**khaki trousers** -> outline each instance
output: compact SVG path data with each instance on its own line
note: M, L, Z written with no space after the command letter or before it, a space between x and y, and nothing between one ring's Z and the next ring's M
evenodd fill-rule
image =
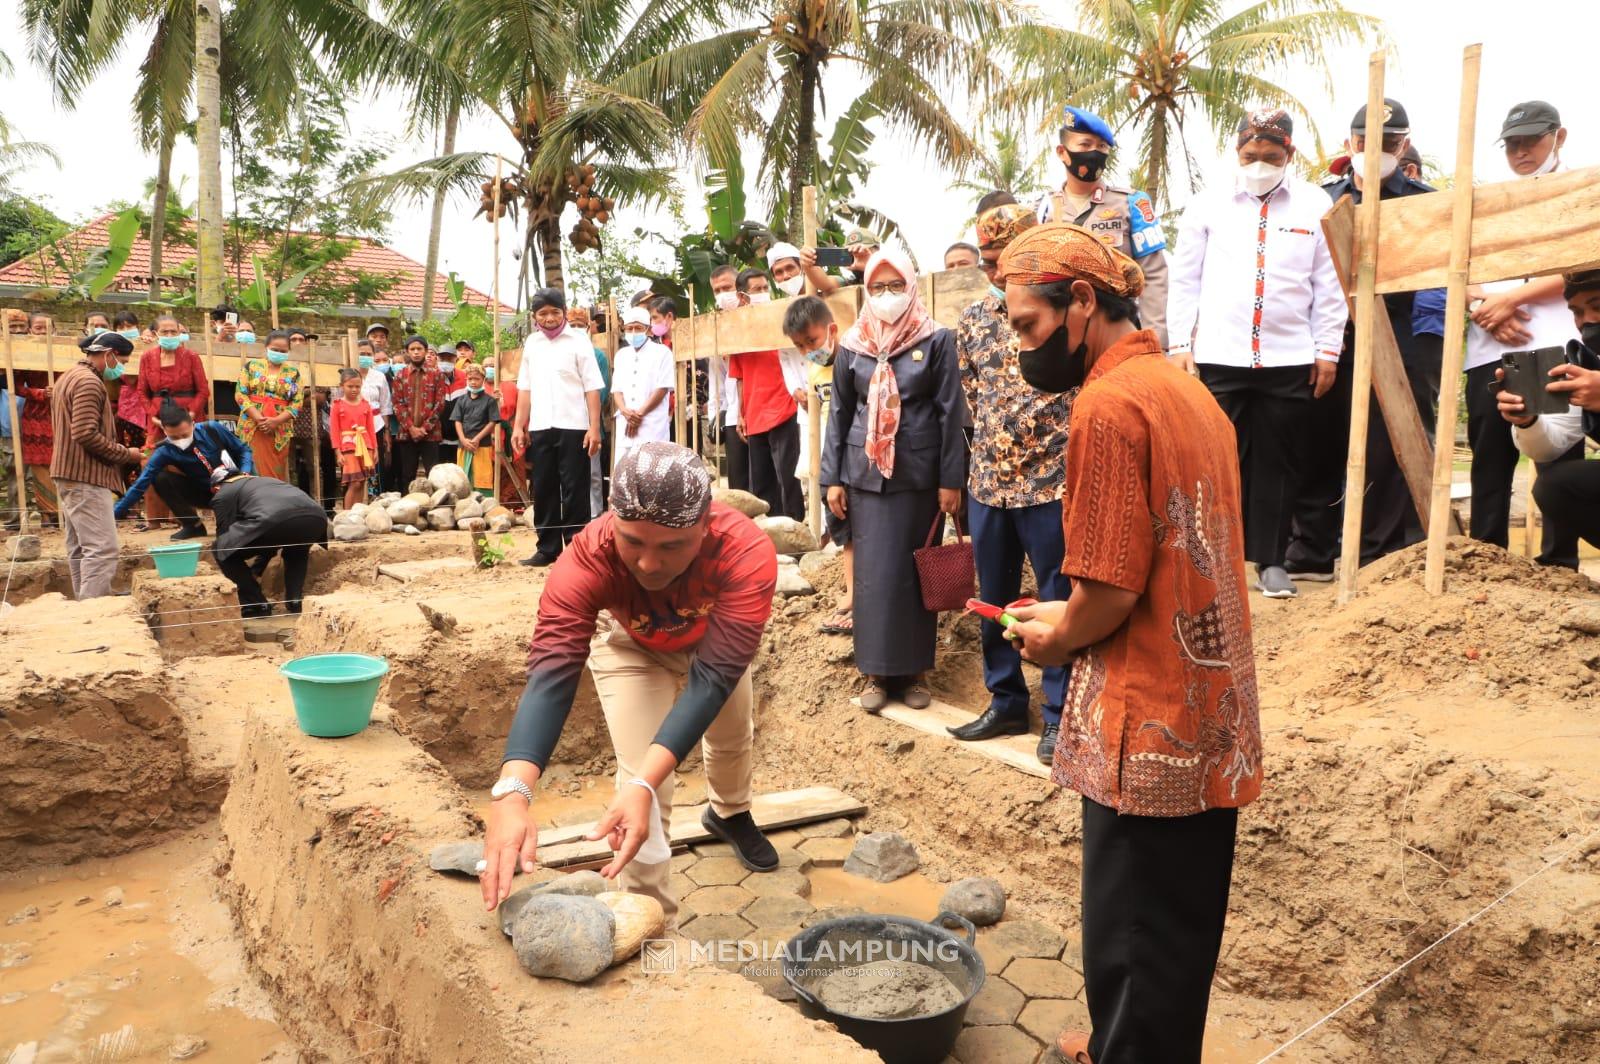
M648 748L686 681L692 655L685 653L658 653L640 646L608 615L602 613L588 661L618 763L616 783L619 788L637 776ZM753 729L751 679L747 670L735 686L729 698L702 738L702 748L710 806L719 817L732 816L750 809ZM633 860L618 877L623 890L653 896L663 905L669 929L675 927L678 905L669 888L670 862L647 866ZM670 774L657 791L664 835L669 831L675 779Z
M109 489L81 482L59 479L55 483L60 499L70 576L75 600L83 600L110 595L118 566L119 545L114 516L115 496Z

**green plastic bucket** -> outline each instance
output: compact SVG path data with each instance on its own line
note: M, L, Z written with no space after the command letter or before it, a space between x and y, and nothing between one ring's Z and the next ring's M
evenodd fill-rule
M280 666L280 673L287 678L299 727L307 734L319 737L342 737L360 732L368 725L381 683L389 668L385 658L361 654L322 654L295 659Z
M153 559L159 578L180 578L196 576L202 545L198 542L151 546L147 551Z

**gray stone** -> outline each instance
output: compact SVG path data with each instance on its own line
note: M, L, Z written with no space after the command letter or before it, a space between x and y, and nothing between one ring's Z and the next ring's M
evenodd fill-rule
M408 524L403 526L403 532L407 535L421 535L421 529L415 524Z
M459 465L451 463L441 463L430 468L427 478L434 490L446 490L460 499L471 493L471 484L464 469Z
M175 1036L169 1049L169 1058L173 1060L188 1060L205 1052L208 1048L208 1043L205 1039L194 1035L180 1034Z
M611 885L596 871L587 870L574 873L558 875L554 878L518 890L509 895L498 907L502 932L510 938L515 918L532 897L557 895L593 897L609 889Z
M962 916L978 926L987 926L998 922L1004 914L1006 906L1006 893L1004 887L996 879L985 877L969 877L958 880L947 889L940 902L940 911L950 911Z
M468 840L438 845L431 851L429 857L430 867L435 871L456 873L474 878L478 877L477 863L483 859L483 840Z
M398 492L388 492L378 495L374 500L375 505L386 507L391 503L400 500L403 496Z
M488 531L497 534L509 532L512 527L515 518L509 509L501 506L496 506L487 510L485 514Z
M920 858L913 844L903 836L895 832L874 832L860 837L844 863L844 872L882 882L892 882L916 870L920 865Z
M41 912L37 906L29 905L12 915L6 922L6 926L11 926L38 919Z
M376 507L371 507L364 516L364 522L369 532L373 534L385 534L392 531L394 522L386 510Z
M456 494L446 489L440 488L431 494L427 505L428 509L447 508L453 508L459 498Z
M413 491L402 498L416 504L420 510L428 507L433 493L431 489L427 489L420 491Z
M346 512L353 516L360 516L364 517L370 507L368 503L362 502L351 506Z
M448 506L439 506L428 511L427 518L429 527L434 530L452 530L455 525L454 517L452 508Z
M471 517L464 519L457 519L456 526L457 529L471 533L477 533L486 531L487 527L487 523L485 519L481 517Z
M800 570L797 566L787 565L780 565L778 570L776 586L777 593L786 597L813 595L815 590L811 583L802 575Z
M335 539L342 542L355 542L367 539L369 531L363 518L358 515L339 514L333 521L331 528L332 534Z
M385 511L395 526L404 525L416 525L421 519L421 507L415 500L408 498L403 498L394 501L387 505Z
M458 526L463 520L483 517L486 512L480 500L475 496L469 496L460 499L454 506L454 515Z
M774 545L777 553L788 555L801 555L817 550L819 546L819 542L815 534L803 523L787 517L776 516L758 518L755 523L765 532Z
M798 566L800 573L808 579L813 580L832 565L836 556L828 551L819 550L803 554L799 559Z
M592 897L563 895L540 895L529 899L518 914L512 926L513 947L520 963L532 975L581 983L591 980L607 969L612 961L615 921L612 912L604 903Z
M417 494L430 495L435 489L425 476L418 476L408 485L407 494Z
M18 535L12 537L9 542L0 548L6 561L24 562L37 560L41 555L42 550L40 538L35 535Z
M753 519L769 514L770 507L768 503L750 492L732 489L724 489L718 488L713 491L713 499L724 504Z

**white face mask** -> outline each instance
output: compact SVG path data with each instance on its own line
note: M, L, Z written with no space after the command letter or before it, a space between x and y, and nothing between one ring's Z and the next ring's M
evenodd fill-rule
M1380 180L1385 180L1394 173L1398 166L1398 156L1383 152L1380 156ZM1361 179L1365 179L1365 152L1356 152L1351 155L1352 174Z
M1246 191L1255 196L1264 196L1279 186L1282 182L1287 170L1286 166L1276 165L1263 161L1257 161L1241 165L1240 170L1241 180Z
M906 311L911 300L910 292L898 293L886 292L870 297L868 302L875 315L886 324L892 324L900 319Z
M769 292L761 291L752 291L747 295L749 302L753 305L759 305L769 303L772 297Z
M776 282L778 288L787 295L792 296L800 294L804 287L805 281L803 274L798 274L788 279Z
M1529 176L1541 176L1554 172L1559 164L1558 154L1553 149L1544 162L1534 171Z
M166 441L179 449L186 451L192 446L193 440L193 435L181 438L170 438Z
M734 291L715 292L715 303L718 308L724 310L733 309L739 305L738 293Z

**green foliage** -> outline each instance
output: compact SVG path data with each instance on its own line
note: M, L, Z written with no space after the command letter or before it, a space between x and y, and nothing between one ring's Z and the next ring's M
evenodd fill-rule
M505 350L520 345L521 337L511 330L502 328L498 336L494 334L492 316L487 307L467 302L464 282L452 271L447 281L447 293L455 310L445 319L429 318L417 324L417 332L433 345L452 344L463 339L472 343L480 361L501 350Z
M868 157L876 136L869 123L882 117L882 108L865 96L853 101L839 118L829 139L828 154L817 156L817 173L810 183L817 188L818 246L841 246L848 230L857 227L865 228L886 239L900 232L900 226L885 213L857 202L858 191L870 176L872 165ZM792 213L785 189L778 196L774 205L774 227L780 227L779 221Z
M485 569L493 569L507 558L516 545L513 537L508 534L503 534L497 539L492 539L486 534L479 534L473 538L479 567Z
M138 212L130 207L117 214L108 224L107 233L108 245L87 248L62 236L33 252L39 257L41 272L48 272L48 262L72 279L66 284L58 287L46 286L36 291L66 299L97 300L114 281L126 262L138 232Z
M601 249L587 252L569 252L565 281L569 292L602 303L615 293L621 301L631 295L630 280L641 277L637 265L642 249L642 242L639 230L627 232L613 226L607 233Z
M34 252L48 243L58 240L70 231L70 226L42 205L19 196L0 198L0 266L6 265Z
M1053 155L1049 143L1029 159L1030 147L1038 146L1040 138L1031 138L1011 127L992 130L990 138L990 146L984 150L963 178L953 183L949 188L969 192L975 203L994 190L1011 191L1020 203L1030 204L1047 190L1046 163ZM960 225L963 230L967 227L967 219L960 219Z

